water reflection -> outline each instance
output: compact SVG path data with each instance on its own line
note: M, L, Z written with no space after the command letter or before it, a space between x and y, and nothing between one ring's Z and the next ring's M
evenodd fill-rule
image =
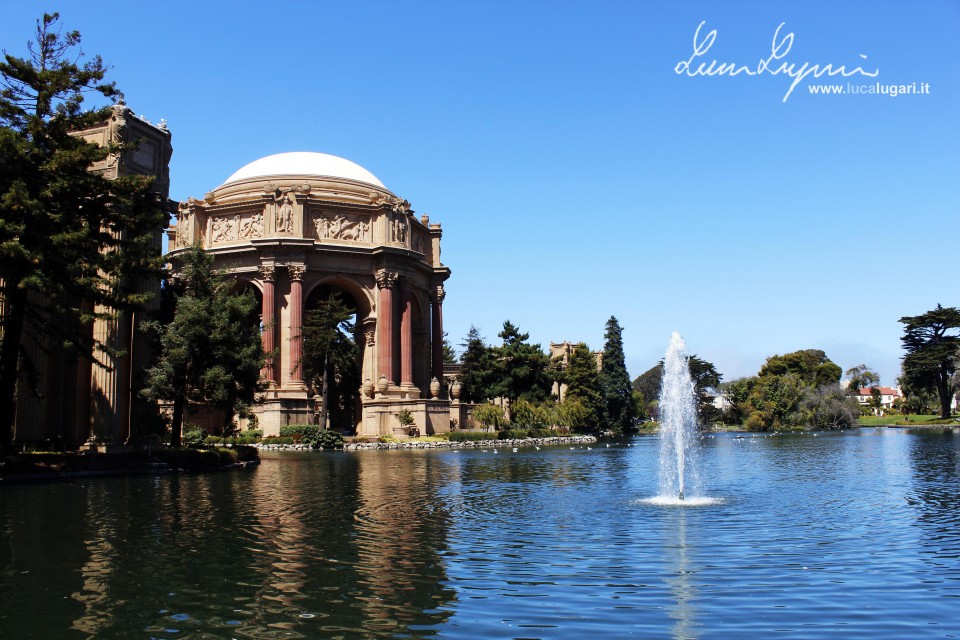
M665 533L674 535L664 538L663 543L667 558L667 574L666 581L672 594L674 602L669 611L669 615L675 622L670 636L677 640L695 640L699 637L696 632L697 594L695 579L696 572L693 561L693 550L688 547L687 534L687 509L677 508L672 511L663 529Z
M856 636L878 640L957 635L956 606L960 592L960 439L957 435L864 430L858 433L784 436L719 436L705 440L704 467L709 473L708 491L722 500L711 506L655 506L637 501L656 493L656 440L639 438L609 447L504 451L267 454L261 467L238 473L88 480L42 486L0 486L0 638L464 638L699 638L736 636L740 638Z

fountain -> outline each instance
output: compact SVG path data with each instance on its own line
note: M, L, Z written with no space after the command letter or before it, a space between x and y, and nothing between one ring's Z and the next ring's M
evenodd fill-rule
M679 333L673 332L664 362L659 406L660 426L659 495L660 501L685 501L685 494L692 495L696 493L698 482L696 459L698 455L698 434L696 396L689 369L685 343Z

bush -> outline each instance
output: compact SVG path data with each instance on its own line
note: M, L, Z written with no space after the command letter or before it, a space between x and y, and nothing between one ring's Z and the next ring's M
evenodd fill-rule
M206 435L204 431L192 424L190 429L184 432L182 438L182 442L184 446L195 448L203 445Z
M263 438L263 431L260 429L249 429L240 434L244 437L254 442L255 442Z
M224 439L218 436L210 435L203 438L203 446L214 446L222 443L223 440Z
M278 438L278 444L285 444L283 445L295 444L294 438L290 437L280 437L282 438Z
M497 438L502 440L517 439L525 439L529 437L529 430L525 429L505 429L497 432Z
M293 424L281 426L279 433L280 437L288 437L294 439L291 443L307 442L316 437L316 435L320 430L319 425L305 424Z
M470 431L458 431L449 433L449 441L454 442L480 441L491 439L492 434L484 432Z
M313 435L304 437L303 442L314 448L333 449L339 449L343 447L344 441L343 437L339 432L328 430L322 430Z

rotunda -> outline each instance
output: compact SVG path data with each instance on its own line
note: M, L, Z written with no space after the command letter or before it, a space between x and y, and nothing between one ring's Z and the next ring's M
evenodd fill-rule
M361 384L348 422L331 426L363 436L406 433L397 415L408 410L421 434L449 431L451 407L441 384L443 380L442 311L444 284L451 272L440 260L441 224L431 222L426 215L415 217L409 202L395 195L371 172L344 158L320 153L296 152L267 156L243 166L201 200L193 198L179 205L176 225L168 231L172 264L180 253L197 243L215 256L214 267L233 275L240 286L251 287L262 302L261 325L264 351L272 355L261 374L268 388L264 401L255 409L265 435L276 435L282 425L313 423L319 413L320 396L303 376L303 327L305 314L322 297L336 290L356 313L357 370Z

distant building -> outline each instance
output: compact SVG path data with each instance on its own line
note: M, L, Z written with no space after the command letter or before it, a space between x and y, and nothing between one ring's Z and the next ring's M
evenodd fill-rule
M860 405L869 405L872 399L872 389L877 388L881 394L881 407L887 409L892 408L894 401L904 396L899 388L895 388L878 386L874 387L859 388L854 396Z
M549 346L549 356L551 361L559 358L561 367L565 369L569 364L569 360L577 346L582 343L573 343L569 341L565 341L558 343L551 342ZM567 385L554 382L551 389L551 395L558 397L562 402L566 393ZM602 368L603 351L593 351L598 371Z

